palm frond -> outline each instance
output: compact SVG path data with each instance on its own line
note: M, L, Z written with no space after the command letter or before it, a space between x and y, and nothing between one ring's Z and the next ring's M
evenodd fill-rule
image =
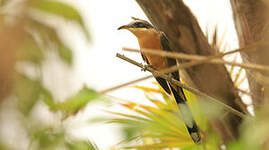
M111 123L118 123L133 128L137 131L137 135L132 138L127 139L121 142L125 144L129 142L131 145L124 146L125 149L152 149L175 148L200 147L203 145L196 145L192 140L185 126L175 100L169 96L160 88L153 88L141 86L135 86L135 87L145 92L146 99L150 101L153 105L146 105L128 101L119 103L123 107L135 114L128 114L116 112L109 112L119 117L108 121ZM184 91L185 93L198 125L202 131L202 132L206 132L208 129L208 124L207 120L205 116L202 112L195 96L191 93L187 91ZM156 94L160 94L163 99L157 99L150 97L150 93Z

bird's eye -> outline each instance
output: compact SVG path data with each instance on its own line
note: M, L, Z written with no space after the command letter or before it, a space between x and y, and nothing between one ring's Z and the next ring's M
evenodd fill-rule
M137 22L134 24L136 28L144 28L146 26L144 24L140 22Z

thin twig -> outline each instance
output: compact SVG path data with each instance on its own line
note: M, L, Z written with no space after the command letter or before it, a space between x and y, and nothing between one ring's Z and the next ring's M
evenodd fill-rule
M119 85L117 85L113 87L105 89L106 90L99 91L99 93L104 94L115 90L129 85L131 84L135 84L134 83L142 81L148 79L152 77L152 75L149 75L147 76L133 80L129 81L125 83L123 83Z
M142 49L140 50L132 48L121 48L125 51L135 52L139 53L143 52L144 53L149 53L149 54L161 56L166 57L183 59L197 61L205 60L211 56L209 56L191 55L182 53L175 52L171 52L163 51L152 49ZM202 62L204 63L223 64L234 66L238 66L242 68L254 70L261 71L265 71L269 72L269 67L264 65L255 64L251 63L245 64L234 62L226 61L222 59L221 59L217 57L221 57L226 54L227 55L225 52L224 54L216 55L215 58L211 59L207 59L209 60Z
M221 106L226 110L242 118L246 117L246 115L225 104L206 94L196 89L181 83L181 82L170 77L162 72L157 71L150 67L146 67L140 63L137 62L129 58L117 53L117 57L130 63L137 66L150 72L155 76L157 76L161 77L166 80L174 84L190 91L191 92L201 96Z

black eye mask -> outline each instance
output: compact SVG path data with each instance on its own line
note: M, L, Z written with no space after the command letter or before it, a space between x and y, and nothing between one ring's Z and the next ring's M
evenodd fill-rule
M153 28L150 24L141 22L137 22L133 24L132 27L135 28L145 28L150 29L148 28Z

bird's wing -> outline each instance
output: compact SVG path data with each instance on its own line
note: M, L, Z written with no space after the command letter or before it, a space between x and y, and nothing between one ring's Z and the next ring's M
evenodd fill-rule
M149 64L149 62L146 56L142 54L144 53L141 52L141 55L144 61L148 64Z
M160 32L160 38L162 49L169 52L172 52L172 50L170 49L168 40L166 36L163 32ZM168 63L169 67L171 67L175 65L177 65L177 64L176 60L171 58L167 58ZM179 80L179 75L178 71L176 71L172 73L174 79Z
M169 85L168 87L167 81L162 78L158 77L155 77L155 78L157 81L165 91L169 94L171 93L170 90ZM143 59L148 65L149 63L149 62L146 56L145 55L144 56L142 52L141 54Z
M165 91L169 94L171 93L171 92L166 80L162 78L158 77L155 78L157 81Z
M166 36L163 32L160 32L160 37L162 49L169 52L172 52L172 50L170 49L168 40ZM183 92L183 89L182 88L173 86L179 94L184 100L186 100L185 96ZM169 67L171 67L175 65L177 65L177 63L175 59L171 58L167 58L168 63ZM180 72L176 71L171 73L174 79L178 80L179 82L180 78L179 73Z

